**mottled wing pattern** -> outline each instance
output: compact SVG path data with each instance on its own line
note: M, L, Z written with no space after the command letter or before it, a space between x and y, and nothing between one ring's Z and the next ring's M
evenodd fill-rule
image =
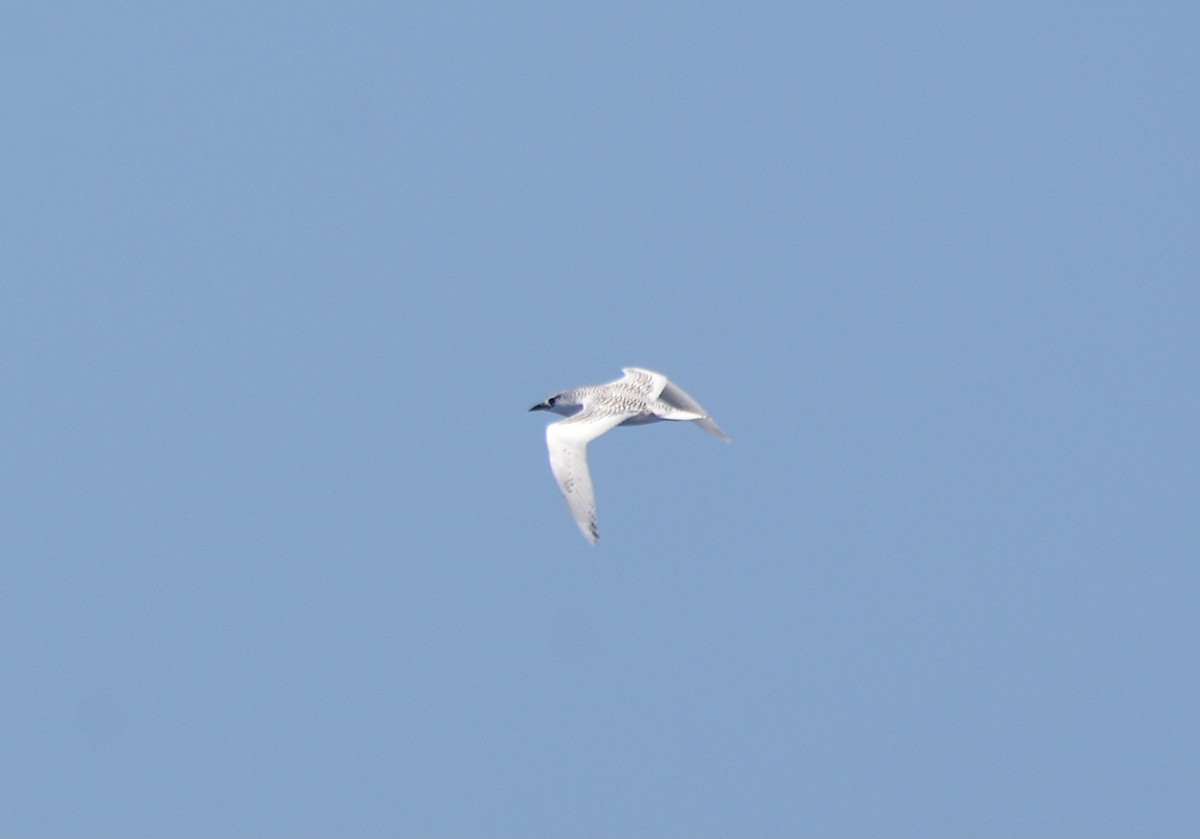
M623 369L625 376L613 384L619 383L634 389L648 400L657 399L665 386L669 384L667 377L661 374L641 368L631 367Z

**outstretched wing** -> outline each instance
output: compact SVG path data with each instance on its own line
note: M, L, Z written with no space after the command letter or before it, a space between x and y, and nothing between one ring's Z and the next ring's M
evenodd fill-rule
M575 520L586 538L594 545L598 538L594 494L586 456L586 447L590 441L615 427L631 415L624 413L608 413L603 415L586 408L570 418L551 424L545 429L551 468Z
M660 401L679 409L696 413L702 415L699 419L693 420L702 428L725 442L729 442L729 438L712 419L704 408L682 389L673 383L664 380L665 384L658 397Z

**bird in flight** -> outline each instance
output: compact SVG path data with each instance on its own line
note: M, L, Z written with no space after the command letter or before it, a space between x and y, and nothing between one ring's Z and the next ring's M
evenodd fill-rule
M624 377L608 384L581 387L556 394L529 410L547 410L567 417L546 427L546 436L552 471L575 519L584 536L594 545L598 539L595 502L586 455L587 443L619 425L639 425L663 421L691 421L725 442L729 439L698 402L662 374L640 368L623 368Z

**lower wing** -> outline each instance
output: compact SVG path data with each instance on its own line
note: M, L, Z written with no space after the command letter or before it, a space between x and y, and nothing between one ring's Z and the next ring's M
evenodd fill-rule
M586 454L586 447L589 442L627 419L629 414L613 414L598 416L586 409L580 413L546 427L546 436L551 468L576 522L586 538L594 545L598 538L594 494Z

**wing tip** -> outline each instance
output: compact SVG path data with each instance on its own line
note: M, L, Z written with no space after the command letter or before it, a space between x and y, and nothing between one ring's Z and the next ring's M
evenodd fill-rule
M693 421L701 428L725 443L732 443L731 439L716 423L710 416L705 416Z
M595 521L591 521L585 524L580 522L580 527L581 531L589 543L593 546L597 545L599 537L598 528Z

